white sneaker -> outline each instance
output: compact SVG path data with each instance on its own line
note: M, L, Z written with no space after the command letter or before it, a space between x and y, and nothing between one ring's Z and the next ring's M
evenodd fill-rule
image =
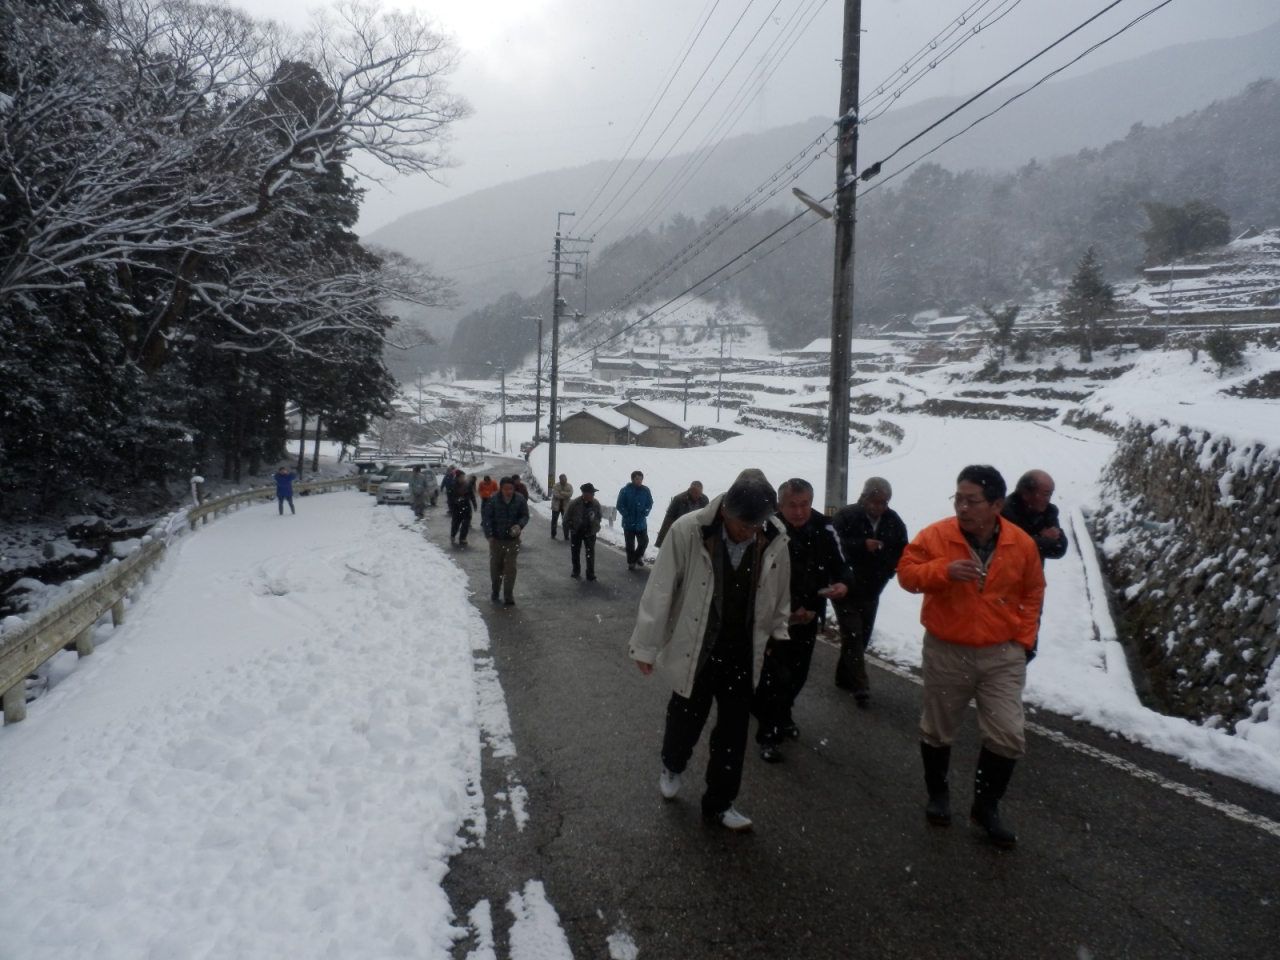
M726 810L711 818L731 830L738 832L750 830L754 821L731 806Z
M659 787L661 794L665 800L674 800L678 794L681 784L682 775L668 770L664 764L659 782Z

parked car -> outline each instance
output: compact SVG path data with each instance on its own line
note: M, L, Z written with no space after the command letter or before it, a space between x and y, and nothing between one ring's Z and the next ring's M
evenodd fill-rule
M411 498L409 491L409 482L413 474L412 467L401 467L380 483L376 495L378 504L410 503ZM421 475L427 479L427 493L428 501L434 504L439 494L438 479L433 471L424 468Z

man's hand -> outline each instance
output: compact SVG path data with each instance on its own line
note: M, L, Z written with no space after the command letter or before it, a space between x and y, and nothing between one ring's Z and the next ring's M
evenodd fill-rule
M652 674L654 668L652 664L637 660L636 663L641 675L648 676Z
M807 624L813 620L816 615L815 611L810 611L800 606L793 612L790 618L790 623L801 624Z
M947 566L947 576L949 580L956 582L976 582L982 579L983 574L981 566L977 562L970 559L954 560Z
M1060 528L1046 528L1040 532L1039 536L1052 540L1060 540L1062 535Z
M848 586L843 583L835 583L830 585L818 594L832 600L840 600L845 598L848 594Z
M487 537L487 542L491 545L495 542L495 538L493 537Z
M512 536L518 538L522 531L522 527L518 524L516 524L511 527Z
M867 539L865 542L866 548L868 552L875 552L883 548L883 542L875 539Z

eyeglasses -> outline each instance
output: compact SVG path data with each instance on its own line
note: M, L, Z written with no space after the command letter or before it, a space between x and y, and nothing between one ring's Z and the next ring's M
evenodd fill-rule
M958 507L963 506L974 508L991 502L984 498L976 498L962 497L957 494L948 498L948 500Z

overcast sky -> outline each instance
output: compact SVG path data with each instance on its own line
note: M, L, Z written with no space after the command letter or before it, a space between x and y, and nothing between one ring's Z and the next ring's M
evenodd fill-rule
M455 38L464 58L450 85L473 106L474 116L456 126L450 151L458 166L442 173L443 185L422 177L398 179L385 189L374 185L366 200L359 230L366 233L405 213L533 173L618 157L625 151L687 47L688 57L629 155L681 154L698 146L735 101L730 136L837 112L843 1L835 0L417 0L391 5L417 8ZM901 96L902 103L977 90L1104 7L1111 0L864 0L861 83L864 97L965 12L979 7L965 26L1004 13ZM1254 32L1280 19L1278 0L1176 0L1062 75L1070 76L1172 44ZM1156 5L1160 0L1127 0L1019 78L1033 80ZM314 3L306 0L235 0L251 13L301 27ZM719 82L724 83L681 140L675 140ZM662 139L657 136L692 89L690 99Z

